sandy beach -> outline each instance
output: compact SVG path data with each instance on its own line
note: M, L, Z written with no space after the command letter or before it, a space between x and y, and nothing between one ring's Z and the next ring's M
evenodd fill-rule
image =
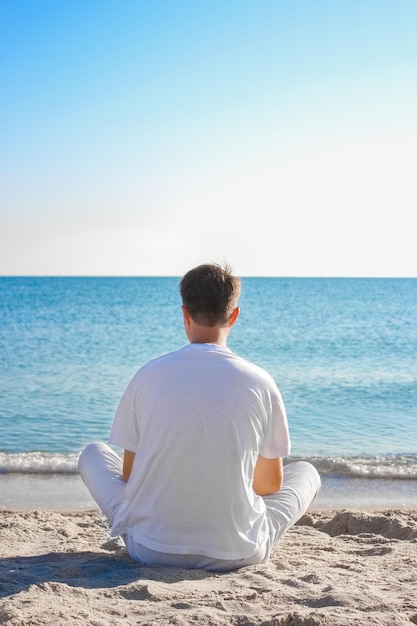
M311 510L276 547L269 562L226 574L146 566L131 561L119 539L110 539L106 522L96 509L79 511L35 510L5 510L0 512L0 623L18 626L78 624L99 626L122 625L160 626L167 624L181 625L296 626L344 626L361 625L409 626L417 623L417 510Z

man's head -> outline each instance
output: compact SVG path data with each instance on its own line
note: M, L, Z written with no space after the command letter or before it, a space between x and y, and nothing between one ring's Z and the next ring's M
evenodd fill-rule
M240 279L232 275L230 268L227 264L223 267L217 264L203 264L186 273L180 284L180 291L183 303L192 319L198 325L210 327L227 324L228 321L237 305L241 290L241 283Z

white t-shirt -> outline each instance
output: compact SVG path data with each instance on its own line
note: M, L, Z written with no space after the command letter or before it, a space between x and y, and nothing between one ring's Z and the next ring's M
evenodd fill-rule
M264 544L269 533L263 498L255 494L252 487L254 468L259 453L266 458L277 458L290 454L290 444L286 414L281 396L273 379L262 369L237 356L227 348L211 344L189 344L181 349L153 360L138 370L123 395L116 413L109 443L136 453L131 475L125 488L125 497L114 522L112 535L131 534L135 541L152 550L177 554L198 554L221 559L239 559L251 556Z

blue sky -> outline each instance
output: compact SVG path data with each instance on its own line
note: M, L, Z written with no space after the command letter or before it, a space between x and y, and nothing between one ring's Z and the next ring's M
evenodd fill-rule
M179 275L199 262L228 260L240 275L311 276L417 276L415 211L417 207L416 167L417 151L417 5L415 0L344 1L148 0L0 0L0 273L30 275Z

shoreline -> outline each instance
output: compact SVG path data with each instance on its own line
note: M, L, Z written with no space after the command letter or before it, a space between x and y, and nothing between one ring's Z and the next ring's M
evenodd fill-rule
M62 626L66 624L108 626L188 626L411 626L417 622L417 511L321 510L313 507L278 543L267 562L222 574L176 568L148 566L132 561L120 541L110 538L107 525L98 510L64 510L0 511L0 625Z
M417 480L409 479L361 478L322 474L322 488L312 506L317 510L338 510L346 508L360 510L417 509ZM63 475L59 474L26 474L10 473L0 475L0 511L13 509L28 510L40 509L51 510L68 509L73 510L98 509L78 474Z

